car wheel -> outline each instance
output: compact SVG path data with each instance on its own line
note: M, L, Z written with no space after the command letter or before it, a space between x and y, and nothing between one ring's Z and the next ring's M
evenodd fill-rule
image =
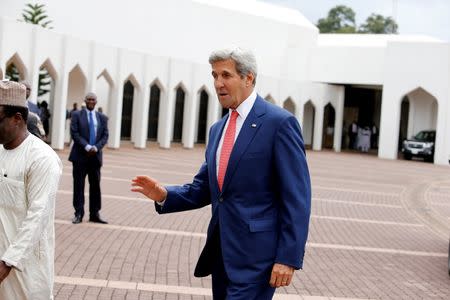
M411 160L412 159L412 155L410 154L406 154L405 152L404 157L404 159L407 160Z

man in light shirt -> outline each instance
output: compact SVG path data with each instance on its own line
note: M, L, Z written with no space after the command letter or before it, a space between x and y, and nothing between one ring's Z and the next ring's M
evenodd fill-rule
M302 268L309 223L311 194L309 174L300 127L296 119L291 113L264 100L254 90L257 74L256 60L251 52L239 48L214 51L209 58L216 91L220 104L230 112L211 127L205 160L192 183L181 186L162 187L155 179L145 176L138 176L132 180L132 191L139 192L155 201L156 210L160 213L169 213L199 208L211 204L212 215L207 234L207 240L196 267L194 275L200 277L212 275L213 299L256 299L261 300L272 299L276 287L288 286L296 269Z
M51 148L41 140L28 132L27 127L28 110L25 95L26 91L24 85L14 82L8 82L0 81L0 253L0 299L28 299L45 300L54 299L52 294L54 279L54 246L55 242L54 225L55 199L59 181L62 171L62 164L59 158Z

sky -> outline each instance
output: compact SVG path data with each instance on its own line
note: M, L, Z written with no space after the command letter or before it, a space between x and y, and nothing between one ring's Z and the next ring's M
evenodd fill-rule
M450 0L262 0L262 1L284 6L297 9L308 19L313 23L317 24L318 19L326 17L330 9L338 5L345 5L352 8L356 14L356 21L357 25L361 25L372 12L386 16L393 16L396 10L396 20L399 26L399 34L413 34L428 35L446 41L450 41Z

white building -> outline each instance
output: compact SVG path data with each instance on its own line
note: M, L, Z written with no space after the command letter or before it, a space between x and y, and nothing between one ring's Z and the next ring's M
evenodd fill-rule
M63 149L68 138L68 130L65 117L73 102L81 103L86 92L93 91L99 95L99 105L109 117L110 147L119 148L121 139L131 139L136 148L145 148L148 140L157 140L161 147L169 148L172 142L180 142L188 148L207 139L207 128L222 116L222 110L216 98L207 58L212 50L230 45L237 45L254 50L259 66L257 90L260 95L294 113L302 124L305 143L315 150L330 148L338 152L347 146L347 128L354 119L369 126L375 124L379 129L378 157L397 159L399 141L425 129L436 129L435 164L448 164L450 150L450 117L450 43L423 36L319 34L318 29L297 11L251 0L130 0L123 2L100 0L84 0L72 1L42 0L56 28L49 30L16 21L28 1L0 0L0 78L4 78L6 69L13 64L19 72L21 78L30 82L34 88L32 99L36 99L39 70L46 69L52 78L52 89L49 101L52 113L50 134L52 148Z

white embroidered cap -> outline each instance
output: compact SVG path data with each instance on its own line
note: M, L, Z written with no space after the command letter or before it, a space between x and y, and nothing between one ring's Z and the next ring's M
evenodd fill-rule
M27 107L26 96L26 88L23 84L12 81L8 81L0 80L0 105L6 105L23 107Z

